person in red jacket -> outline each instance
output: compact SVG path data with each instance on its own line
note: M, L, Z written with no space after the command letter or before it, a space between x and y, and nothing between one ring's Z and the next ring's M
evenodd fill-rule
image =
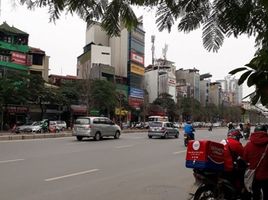
M243 136L242 135L238 129L232 129L230 130L229 130L227 135L227 139L224 140L220 143L224 144L224 171L228 172L232 172L234 170L234 166L233 163L236 158L237 160L237 157L243 157L244 148L240 142L240 140Z
M237 191L237 194L243 194L241 193L244 187L243 181L244 173L246 166L243 166L243 169L238 168L240 167L234 166L234 162L237 161L237 162L241 160L240 158L242 158L244 150L243 146L240 142L240 140L243 136L242 135L238 129L232 129L228 131L227 138L221 141L222 144L224 144L224 177L231 182Z
M251 134L249 142L245 145L243 157L249 164L249 168L251 169L255 169L257 165L263 154L264 152L264 157L255 172L255 179L253 182L253 200L257 200L261 199L261 189L263 193L263 199L268 199L268 150L265 151L268 141L267 126L265 125L260 125L255 127L255 131Z

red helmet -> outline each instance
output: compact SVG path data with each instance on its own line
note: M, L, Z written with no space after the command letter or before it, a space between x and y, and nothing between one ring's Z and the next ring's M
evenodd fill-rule
M236 139L237 140L241 140L239 139L243 137L239 130L237 129L232 129L228 131L227 137Z

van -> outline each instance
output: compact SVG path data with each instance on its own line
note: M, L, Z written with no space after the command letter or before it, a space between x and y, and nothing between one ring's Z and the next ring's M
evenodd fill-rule
M111 136L115 138L115 139L119 139L121 132L120 126L119 126L113 122L113 121L106 117L80 117L75 120L72 131L72 135L76 137L78 141L81 141L84 137L89 138L93 138L97 141L103 138L104 137L109 137Z

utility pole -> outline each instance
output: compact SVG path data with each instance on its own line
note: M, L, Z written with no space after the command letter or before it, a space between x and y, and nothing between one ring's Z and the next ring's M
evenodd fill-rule
M152 35L151 38L152 46L151 51L152 49L152 64L154 67L154 61L155 47L154 43L155 41L155 35Z

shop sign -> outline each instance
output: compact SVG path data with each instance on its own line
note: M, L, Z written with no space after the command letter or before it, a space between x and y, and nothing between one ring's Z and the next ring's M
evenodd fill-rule
M145 71L144 67L141 67L137 65L132 63L131 66L131 72L136 74L141 75L143 76Z
M115 111L116 116L117 115L126 116L128 113L128 111L123 108L119 109L121 108L116 108Z
M87 110L87 106L83 105L71 105L70 108L71 106L71 110L73 114L86 114Z
M141 107L143 103L143 99L136 98L130 97L129 96L129 101L128 102L130 106L136 108L140 108Z
M131 60L143 65L144 65L144 57L133 52L131 52Z
M129 96L137 98L143 99L144 95L144 91L141 89L136 88L132 87L130 87L130 92Z
M175 86L176 84L176 80L172 78L169 78L168 81L168 85Z
M27 113L28 111L28 107L14 106L7 106L6 110L8 111L6 112L13 113Z
M99 110L91 110L90 113L91 116L99 116L100 114Z
M16 52L12 52L11 57L11 61L14 63L21 64L25 65L26 63L27 58L26 54Z

